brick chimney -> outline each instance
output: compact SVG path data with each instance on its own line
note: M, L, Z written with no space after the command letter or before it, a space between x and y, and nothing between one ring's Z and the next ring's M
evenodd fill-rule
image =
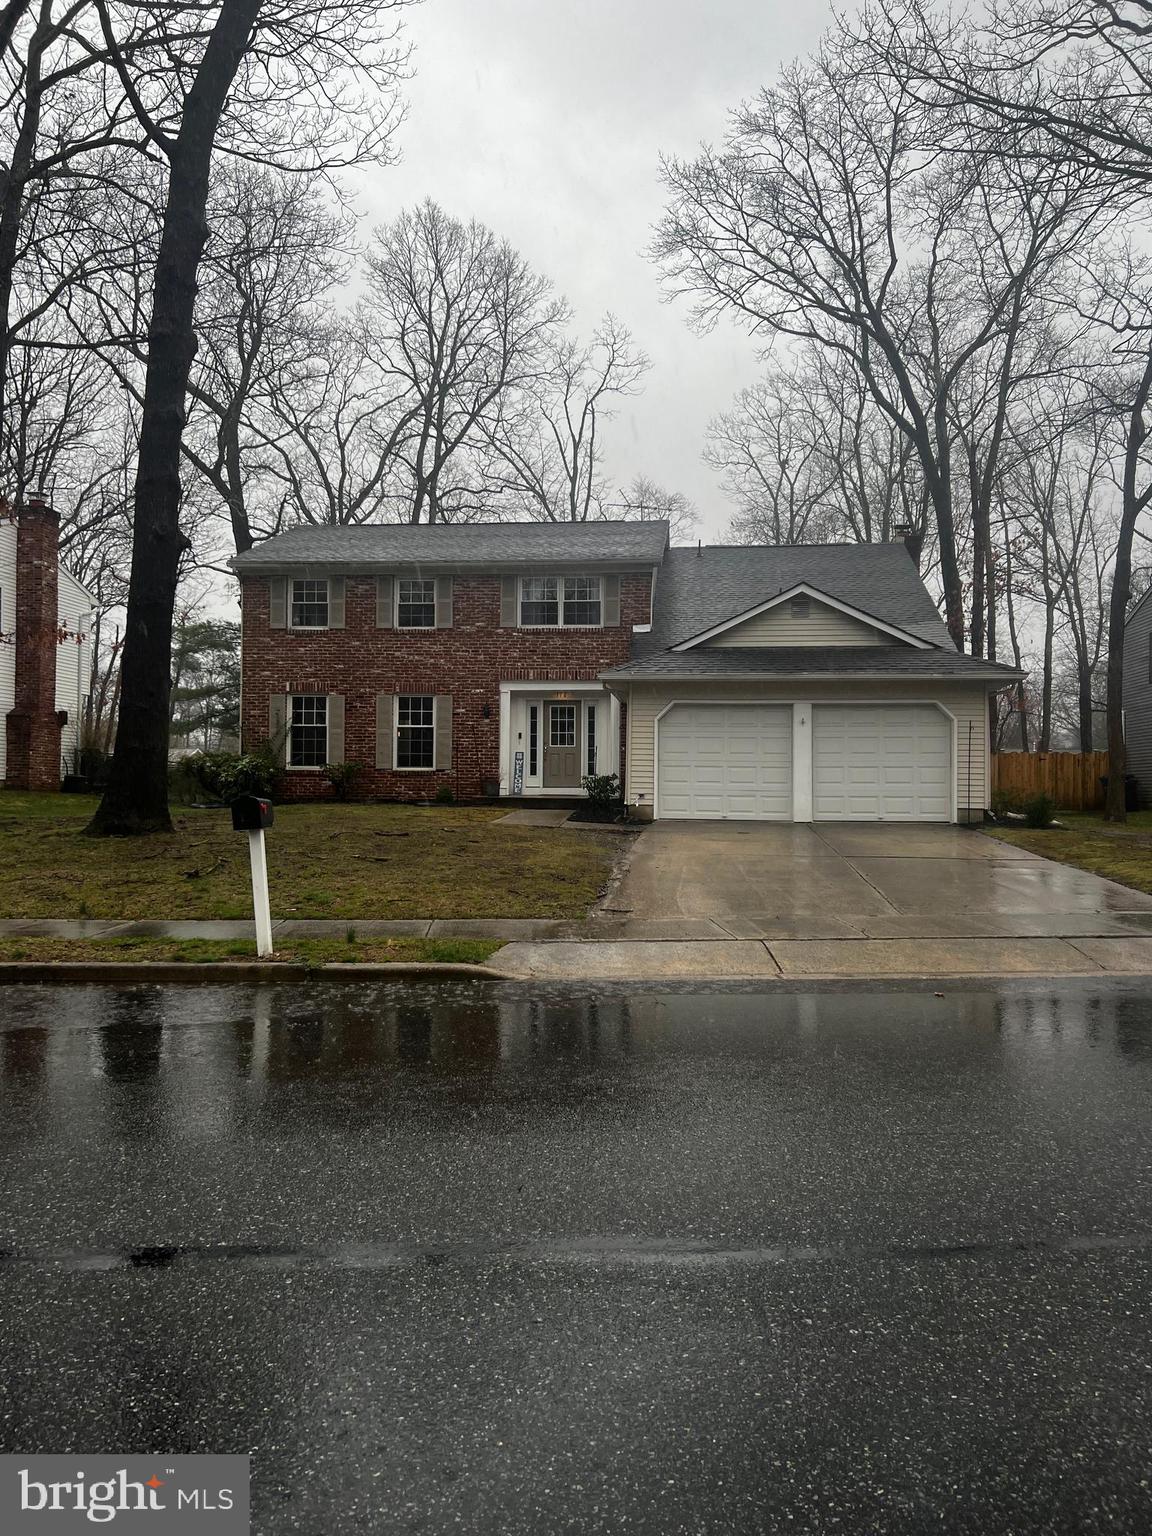
M897 524L892 527L892 542L903 542L908 553L914 564L919 572L924 535L922 531L914 528L911 524Z
M6 718L7 761L5 787L26 790L57 790L60 786L61 730L68 714L56 710L55 693L58 634L58 514L42 500L30 499L18 514L17 531L15 623L15 705Z

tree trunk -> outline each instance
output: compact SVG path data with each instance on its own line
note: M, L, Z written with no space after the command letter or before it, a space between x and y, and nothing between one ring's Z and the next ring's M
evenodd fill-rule
M1152 388L1152 354L1150 350L1135 396L1129 418L1122 488L1122 511L1113 566L1113 576L1109 607L1106 698L1107 722L1108 784L1104 816L1107 821L1126 822L1125 791L1126 755L1123 714L1123 660L1125 623L1131 587L1131 551L1137 520L1148 504L1152 487L1139 494L1137 484L1141 453L1147 434L1145 414Z
M32 167L39 130L41 107L41 68L44 51L53 33L50 3L44 3L39 22L31 39L24 68L23 109L7 171L0 160L0 420L3 416L11 342L11 301L28 180ZM6 9L0 22L0 35L6 28L10 37L25 6L12 5Z
M207 237L206 208L215 138L224 104L258 16L261 0L224 0L186 100L178 137L166 145L170 163L168 194L155 276L134 502L134 538L121 675L119 723L107 790L87 831L92 835L135 835L172 830L168 798L168 741L172 626L180 557L187 544L179 526L181 449L188 383L196 348L194 314L198 268Z

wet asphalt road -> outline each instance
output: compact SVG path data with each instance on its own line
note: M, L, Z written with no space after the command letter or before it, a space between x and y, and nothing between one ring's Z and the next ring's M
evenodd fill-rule
M614 1532L1146 1532L1152 1525L1152 1006L1147 980L895 990L455 987L0 989L0 1451L251 1451L256 1532Z

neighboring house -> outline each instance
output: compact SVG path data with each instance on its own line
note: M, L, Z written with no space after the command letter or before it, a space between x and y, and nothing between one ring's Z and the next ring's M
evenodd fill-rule
M1124 638L1124 676L1123 693L1127 770L1136 777L1139 802L1142 807L1152 806L1152 587L1150 587L1127 616Z
M579 797L584 774L620 772L628 804L639 817L931 821L980 819L988 803L989 695L1019 678L1017 670L957 653L904 544L668 549L664 522L299 528L234 558L243 604L243 739L246 747L271 738L282 756L286 798L327 795L323 765L352 759L366 766L358 793L428 800L446 785L456 797Z
M90 673L90 624L96 605L92 594L58 565L58 515L44 503L32 499L21 511L17 521L0 520L0 715L5 725L0 737L0 779L7 787L57 789L64 774L77 772L81 730Z

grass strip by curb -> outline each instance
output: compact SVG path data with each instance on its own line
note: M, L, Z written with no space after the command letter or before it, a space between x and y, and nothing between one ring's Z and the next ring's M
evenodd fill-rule
M277 946L274 956L259 962L252 940L180 940L140 937L65 939L32 936L0 939L0 969L14 966L103 965L125 966L162 965L167 969L189 966L250 966L258 963L262 969L289 968L302 974L335 966L361 965L384 966L462 965L480 967L503 946L500 942L480 939L357 938L351 926L347 939L286 939Z

